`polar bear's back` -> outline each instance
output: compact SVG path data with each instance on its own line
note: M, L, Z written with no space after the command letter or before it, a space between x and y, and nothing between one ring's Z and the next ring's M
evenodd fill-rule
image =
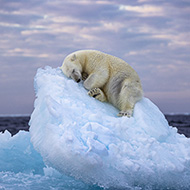
M131 72L135 72L133 68L130 65L120 58L117 57L103 52L101 52L97 50L80 50L76 52L74 52L83 57L86 57L87 61L88 62L93 63L91 62L95 62L95 64L98 64L100 61L102 65L102 59L104 63L105 61L109 66L113 68L112 71L116 71L117 72L122 70L124 71L128 70L131 74Z
M104 69L109 70L109 77L112 78L120 75L131 79L132 80L136 80L136 79L140 80L138 75L136 72L130 65L120 58L117 57L97 50L80 50L76 52L73 52L77 54L77 55L84 58L84 56L86 61L84 68L84 70L92 72L91 71L98 69Z

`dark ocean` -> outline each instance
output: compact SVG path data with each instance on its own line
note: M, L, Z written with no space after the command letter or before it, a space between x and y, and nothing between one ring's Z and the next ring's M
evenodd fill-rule
M22 130L29 131L29 127L28 123L30 118L30 116L0 116L0 132L5 132L3 131L7 130L13 135L14 135L20 131L18 130ZM170 126L176 127L178 129L178 133L183 134L187 137L190 137L190 114L186 114L182 115L183 114L180 114L176 115L165 115L166 118Z

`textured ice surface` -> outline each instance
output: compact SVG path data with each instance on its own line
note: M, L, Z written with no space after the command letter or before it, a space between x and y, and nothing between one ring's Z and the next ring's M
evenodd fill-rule
M46 164L56 169L62 173L72 176L89 184L95 184L107 188L111 187L116 188L130 188L132 187L161 189L168 188L175 189L190 188L190 140L183 135L179 135L176 128L170 127L162 114L157 107L149 99L144 98L136 104L134 111L134 117L130 118L125 117L119 118L117 116L118 110L108 103L103 103L88 96L86 91L81 84L76 83L62 75L60 68L54 69L47 67L44 69L39 69L35 78L35 89L36 93L35 108L30 121L30 128L31 140L35 148L42 156Z

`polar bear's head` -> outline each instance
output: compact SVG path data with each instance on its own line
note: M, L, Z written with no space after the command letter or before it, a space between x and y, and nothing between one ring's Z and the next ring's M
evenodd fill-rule
M72 55L68 55L65 59L61 68L64 74L68 77L73 79L74 81L79 82L81 81L82 77L81 72L82 74L82 68L80 63L78 59L77 58L76 54L70 54Z

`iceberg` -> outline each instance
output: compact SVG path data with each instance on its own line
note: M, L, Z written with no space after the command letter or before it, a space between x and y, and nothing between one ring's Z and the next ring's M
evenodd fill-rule
M36 97L34 108L29 124L30 128L31 141L34 147L41 155L45 164L57 170L61 173L75 178L89 184L95 184L104 188L119 188L129 189L133 188L140 189L186 189L190 188L190 140L183 135L177 134L177 129L170 126L161 112L148 98L144 98L135 105L133 117L129 118L125 117L117 117L118 110L109 103L103 103L89 96L81 83L76 83L72 80L64 76L59 68L46 67L45 69L38 69L34 82Z

